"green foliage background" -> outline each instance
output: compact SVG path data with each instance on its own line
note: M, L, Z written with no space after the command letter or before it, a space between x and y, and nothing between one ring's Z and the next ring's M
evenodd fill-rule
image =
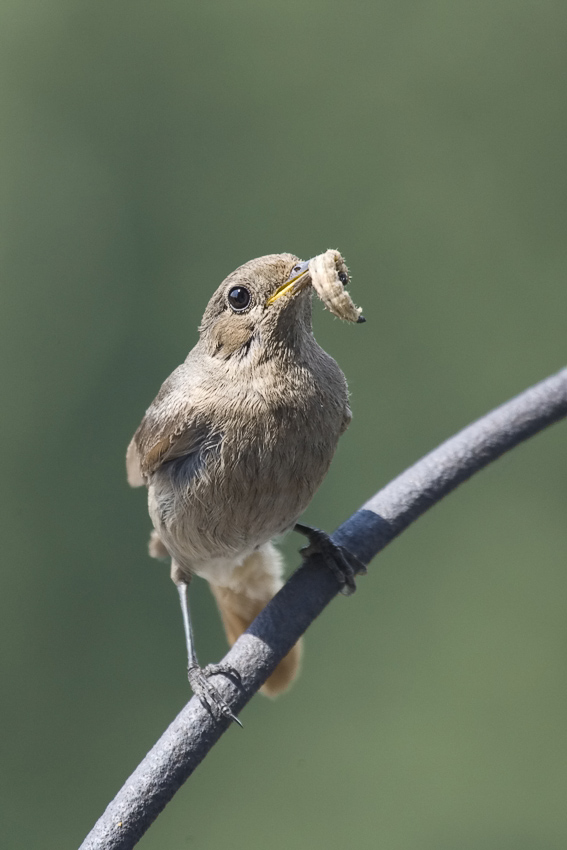
M76 846L136 764L188 698L181 621L167 571L145 555L149 524L142 492L128 491L122 470L125 446L161 382L194 345L199 318L213 289L236 265L261 254L289 250L305 257L338 246L352 267L352 291L369 321L362 327L342 325L318 306L315 321L317 338L340 362L351 384L354 421L305 520L331 530L391 477L459 428L565 363L567 6L555 0L404 0L181 1L177 0L3 0L0 11L2 309L0 313L2 580L0 596L2 847L56 849ZM353 599L338 599L308 633L302 676L290 694L272 703L258 696L243 713L244 731L232 728L138 846L142 848L384 848L388 850L560 850L567 842L567 625L565 423L524 444L448 498L379 556ZM195 583L193 607L202 662L224 655L224 637L206 585ZM284 542L291 569L301 539Z

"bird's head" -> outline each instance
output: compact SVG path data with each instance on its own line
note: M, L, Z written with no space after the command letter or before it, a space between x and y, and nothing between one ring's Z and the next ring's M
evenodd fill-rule
M311 280L309 274L309 264L290 254L285 253L264 256L245 263L228 276L210 299L200 327L201 339L212 356L228 359L232 357L241 358L249 354L266 358L294 351L308 338L312 338L311 315Z

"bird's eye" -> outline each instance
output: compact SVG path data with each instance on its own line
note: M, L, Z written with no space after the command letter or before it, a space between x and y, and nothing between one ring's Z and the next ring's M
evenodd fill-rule
M298 273L301 271L301 265L297 264L299 265L294 266L291 272Z
M346 272L343 271L338 274L339 279L344 286L346 286L348 282L348 276Z
M249 290L246 287L238 286L231 289L228 294L228 302L233 311L238 312L245 310L249 305L251 298Z

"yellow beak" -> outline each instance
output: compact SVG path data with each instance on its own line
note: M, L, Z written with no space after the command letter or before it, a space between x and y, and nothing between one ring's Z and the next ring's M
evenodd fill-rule
M309 273L309 260L295 265L292 271L292 276L278 288L275 291L266 302L266 306L270 306L280 297L286 295L294 295L306 287L310 282Z

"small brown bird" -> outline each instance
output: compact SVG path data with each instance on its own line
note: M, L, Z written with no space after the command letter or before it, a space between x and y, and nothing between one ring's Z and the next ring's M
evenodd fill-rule
M326 475L339 438L351 421L346 380L338 365L317 343L312 333L309 264L288 253L252 259L228 276L213 295L202 319L199 341L182 364L168 377L145 415L127 450L128 482L133 486L148 486L149 513L154 527L150 540L150 555L171 558L171 575L180 595L187 644L189 680L194 692L236 720L207 677L226 670L217 664L201 669L196 658L186 592L194 574L207 578L218 605L230 645L238 638L282 585L282 559L271 540L293 527L309 537L311 545L303 552L321 551L348 592L354 588L353 575L362 568L322 532L295 523ZM287 688L297 672L302 648L298 643L272 673L262 689L271 696Z

